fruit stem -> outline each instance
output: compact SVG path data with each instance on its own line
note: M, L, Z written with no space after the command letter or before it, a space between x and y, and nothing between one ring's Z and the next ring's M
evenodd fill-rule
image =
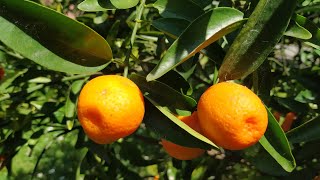
M131 45L132 47L136 38L136 34L138 29L138 25L139 26L141 22L141 18L145 5L145 1L147 0L141 0L140 4L137 10L137 14L135 20L135 24L131 37Z

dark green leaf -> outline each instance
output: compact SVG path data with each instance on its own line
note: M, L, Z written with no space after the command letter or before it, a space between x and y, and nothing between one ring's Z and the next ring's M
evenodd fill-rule
M219 77L220 81L230 80L243 78L250 74L258 68L272 51L274 47L278 42L287 28L292 14L296 5L296 0L280 0L274 1L264 0L260 0L247 22L234 41L229 49L219 70Z
M292 143L296 143L312 141L320 139L320 116L317 117L291 130L287 133L288 140Z
M183 19L188 21L192 21L205 12L198 6L191 1L187 0L173 0L175 1L169 0L158 0L154 3L154 7L158 9L161 16L166 18L170 18Z
M196 4L202 8L206 8L205 7L212 4L212 0L189 0Z
M129 78L138 85L142 92L153 100L160 104L162 106L166 106L173 113L179 114L179 111L191 111L191 112L195 109L196 105L197 104L195 100L190 97L183 95L182 94L163 83L159 81L153 81L147 82L145 78L145 77L139 75L133 74L129 76Z
M299 102L293 99L287 98L275 98L276 101L281 105L289 110L293 112L301 113L302 114L307 112L308 110L308 105L304 103Z
M312 38L305 41L308 44L318 49L320 49L320 28L317 27L313 22L309 20L306 17L296 14L293 16L293 20L298 24L307 30L312 34Z
M152 21L152 25L156 28L165 33L169 36L175 39L187 28L190 23L189 21L181 19L171 18L162 18L160 19L159 19Z
M164 56L158 64L153 71L148 74L147 79L149 81L156 79L160 77L169 71L193 56L198 52L212 43L229 33L242 26L244 22L243 17L243 13L235 9L229 8L217 8L204 14L191 23L185 31L181 35L170 47L167 51Z
M209 149L213 147L217 148L217 146L205 137L195 131L187 125L177 118L163 107L156 103L147 96L146 96L148 100L153 103L146 102L146 113L144 118L144 122L146 126L155 132L159 137L159 138L163 138L177 144L184 146L201 148L205 149Z
M105 67L112 57L111 49L105 39L88 27L57 12L30 1L24 0L4 0L0 2L0 40L5 44L17 52L39 64L52 70L70 73L87 73L99 71Z
M268 127L266 132L264 136L260 139L260 143L269 154L281 165L283 169L289 172L293 171L296 166L296 163L291 151L288 141L283 131L279 125L277 121L269 110L270 109L267 109L268 115Z
M170 18L160 18L162 19L153 20L152 25L172 38L176 39L178 37L182 34L184 30L188 27L190 23L188 21L180 19ZM217 43L212 43L207 47L201 50L201 53L207 56L212 60L219 64L221 64L223 59L225 55L225 53L221 46Z

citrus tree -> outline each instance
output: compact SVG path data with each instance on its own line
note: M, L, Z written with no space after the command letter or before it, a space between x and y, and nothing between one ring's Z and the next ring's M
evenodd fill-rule
M319 113L320 97L320 35L319 0L118 0L0 0L0 145L0 179L316 179L320 172L320 120Z

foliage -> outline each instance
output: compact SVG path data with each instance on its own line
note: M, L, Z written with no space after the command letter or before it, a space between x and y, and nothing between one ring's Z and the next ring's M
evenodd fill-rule
M4 71L4 77L0 79L0 179L168 179L311 179L320 174L320 154L317 148L320 142L319 114L320 98L320 35L319 0L298 0L296 4L289 0L138 0L131 1L121 0L0 0L0 64ZM190 115L196 108L200 95L211 85L227 79L246 85L259 95L268 109L269 119L268 130L258 144L241 151L226 151L218 147L212 142L177 119L175 115ZM146 113L141 127L132 135L109 145L99 145L87 139L77 119L76 110L77 98L82 87L88 80L103 74L122 74L135 82L144 94L146 103ZM159 143L161 137L183 146L204 148L208 151L200 158L190 161L181 161L173 159L166 154ZM284 133L280 126L283 121L277 121L272 115L275 111L283 113L294 112L298 114L291 131ZM264 9L263 3L267 3L269 9Z

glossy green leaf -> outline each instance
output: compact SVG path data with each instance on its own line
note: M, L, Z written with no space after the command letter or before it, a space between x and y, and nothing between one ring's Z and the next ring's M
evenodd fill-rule
M159 10L160 15L165 18L170 18L183 19L188 21L192 21L205 12L199 6L188 0L173 0L175 1L169 0L158 0L154 3L154 7Z
M307 30L303 27L301 26L296 22L291 22L289 26L284 34L284 35L297 38L301 39L305 39L306 40L312 38L312 34Z
M165 106L173 113L179 114L180 111L188 111L193 112L196 107L196 101L190 97L183 95L177 91L173 89L167 85L159 81L153 81L147 82L145 77L139 75L133 74L129 76L129 78L138 85L140 89L144 94L147 93L149 98L150 98L162 106Z
M272 114L269 109L267 109L268 115L268 126L267 130L265 134L259 141L260 143L269 154L282 166L282 168L288 172L290 172L294 170L296 166L296 163L291 151L288 141L283 131L277 121Z
M320 28L311 21L306 18L306 17L296 14L293 16L293 20L298 24L307 30L312 34L312 38L307 40L304 41L307 42L314 47L318 49L320 49Z
M129 0L131 1L123 0L85 0L78 5L78 8L83 11L95 12L98 11L104 11L114 9L126 9L131 8L135 6L139 3L139 0Z
M270 155L260 144L256 144L256 145L250 147L244 150L243 149L244 154L244 158L248 160L251 164L261 172L263 172L263 173L275 176L285 176L289 174L291 174L284 170L278 162L272 157Z
M30 1L24 0L4 0L0 2L1 6L0 13L0 41L25 57L51 70L77 74L95 72L103 69L112 58L112 52L106 40L90 28L55 11Z
M227 34L242 26L244 22L243 17L243 13L235 9L229 8L217 8L204 14L191 23L190 25L170 47L167 51L164 56L155 68L148 74L147 79L149 81L156 79L160 77L169 71L185 61L201 50L222 37Z
M146 102L146 113L144 118L144 122L146 126L155 132L159 138L163 138L174 143L184 146L201 148L205 149L218 148L215 144L202 135L195 131L176 117L172 114L164 107L155 102L148 94L144 96L151 102Z
M161 19L154 20L152 23L153 26L163 32L169 36L174 39L177 39L189 25L190 24L188 21L180 19L170 18L159 18ZM205 48L200 51L200 52L208 57L212 60L219 64L221 64L223 59L225 55L225 53L221 46L218 43L214 42Z
M274 1L264 0L260 0L247 22L231 45L219 70L219 77L220 81L239 79L245 77L255 71L263 62L271 52L282 36L288 25L296 4L296 0L280 0Z
M292 129L288 132L287 133L288 140L292 143L296 143L312 141L320 139L320 116L319 116L315 118L293 129Z

